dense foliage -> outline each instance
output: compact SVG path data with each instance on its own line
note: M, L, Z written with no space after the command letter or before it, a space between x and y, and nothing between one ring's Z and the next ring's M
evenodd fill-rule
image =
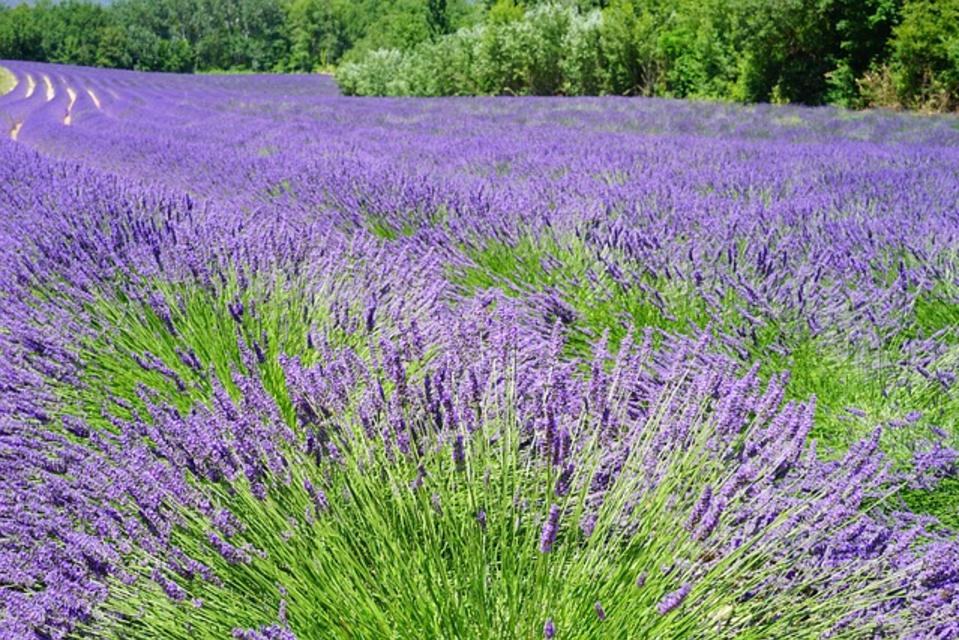
M959 640L959 515L956 486L959 419L959 134L953 117L617 98L390 100L340 97L327 76L192 76L5 62L17 82L0 107L0 234L0 639L243 640L385 639L820 638Z
M759 102L830 103L849 107L894 106L932 110L953 110L959 102L959 0L557 0L553 2L442 0L117 0L105 6L86 0L43 1L0 11L0 58L56 62L147 70L178 71L249 70L310 71L343 65L337 74L344 92L365 95L598 95L649 95Z
M35 4L0 9L0 58L43 61L158 71L261 70L312 70L337 63L348 51L360 52L385 47L406 48L469 23L480 15L480 10L465 0L117 0L105 6L88 0L42 0Z
M545 4L524 9L508 0L499 0L480 25L409 48L371 52L358 62L342 66L337 75L344 92L366 95L466 95L470 94L569 95L650 95L748 101L831 103L845 106L896 105L943 110L957 107L959 1L950 0L825 0L817 3L806 0L685 0L665 2L637 0L614 0L602 9L585 10L566 4Z

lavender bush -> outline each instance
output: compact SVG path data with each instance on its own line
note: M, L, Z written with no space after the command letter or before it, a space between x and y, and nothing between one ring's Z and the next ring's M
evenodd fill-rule
M376 100L340 98L325 77L183 77L9 62L18 84L0 103L9 136L0 145L0 638L701 638L959 638L959 553L955 491L959 298L959 131L954 120L816 109L726 106L651 100Z

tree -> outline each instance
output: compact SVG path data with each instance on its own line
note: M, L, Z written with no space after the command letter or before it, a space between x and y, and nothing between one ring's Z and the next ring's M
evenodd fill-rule
M101 32L95 59L96 66L116 68L129 68L132 64L132 57L130 53L131 44L124 29L115 25L107 25Z
M450 33L451 27L448 11L447 0L427 0L427 17L431 32L434 37Z
M896 89L902 103L911 107L922 107L940 110L956 108L959 104L959 0L910 0L903 8L902 22L894 31L892 64Z

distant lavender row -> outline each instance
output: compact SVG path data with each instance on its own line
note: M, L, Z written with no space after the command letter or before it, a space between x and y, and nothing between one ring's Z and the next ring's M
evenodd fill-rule
M104 630L118 594L154 583L174 601L185 600L184 584L218 579L176 532L196 519L208 524L209 545L231 565L255 561L257 546L212 507L205 483L247 486L260 501L284 492L286 473L313 459L322 478L334 453L317 453L316 432L351 451L357 437L390 451L391 466L422 450L450 448L455 465L466 465L462 444L508 414L520 424L531 466L562 474L587 497L583 521L530 497L540 553L553 553L557 530L579 529L588 540L605 496L630 492L616 535L636 535L635 504L656 495L668 472L650 462L718 427L708 461L727 482L670 502L693 545L716 543L707 562L679 558L651 604L664 617L689 599L690 620L706 600L710 578L753 534L769 531L755 553L795 573L750 584L744 597L791 598L815 582L818 606L833 607L853 585L859 596L842 626L820 629L840 635L850 626L894 637L959 638L957 543L924 517L893 510L854 518L904 482L927 488L955 470L953 407L959 363L957 327L947 322L959 303L959 129L954 121L875 113L616 99L367 100L337 97L331 79L318 76L183 77L8 62L20 83L0 101L7 137L0 149L0 637L61 637L79 624ZM809 343L820 353L841 354L881 387L876 407L819 404L820 410L862 419L842 462L820 462L806 435L814 428L811 404L780 406L787 391L777 376L762 393L759 370L794 366ZM904 473L886 468L872 426L916 423L921 412L942 444L908 436L912 466ZM238 637L270 637L311 624L296 613L310 595L286 585L281 620L236 620ZM213 332L233 354L227 362L193 328L207 295L226 324ZM595 432L600 429L606 478L594 486L582 475ZM644 477L621 472L632 450L649 456ZM324 510L314 486L299 481L314 519ZM599 621L615 620L617 592L596 607ZM474 514L484 531L497 513ZM700 406L717 422L687 413ZM741 451L738 434L753 438Z

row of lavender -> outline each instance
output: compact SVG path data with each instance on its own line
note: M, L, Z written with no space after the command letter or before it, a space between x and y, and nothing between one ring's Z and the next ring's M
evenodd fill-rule
M892 115L613 99L398 101L339 98L327 78L149 76L10 62L20 83L0 103L12 141L1 143L0 250L3 403L0 412L0 637L420 637L795 637L959 637L959 548L947 527L903 509L901 488L930 488L955 471L959 301L959 133L953 122Z

